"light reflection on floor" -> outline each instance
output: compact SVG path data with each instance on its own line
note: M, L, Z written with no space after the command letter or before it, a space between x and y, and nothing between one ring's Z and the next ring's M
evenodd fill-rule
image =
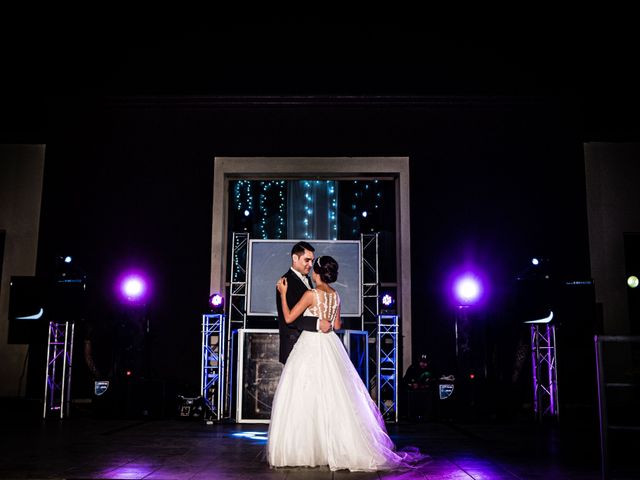
M249 440L261 442L262 443L266 443L268 438L268 431L247 431L245 432L234 433L230 435L236 438L245 438Z
M431 456L430 461L415 470L404 472L351 473L346 471L331 472L328 468L269 468L265 454L268 430L264 424L213 424L175 419L147 421L105 420L77 417L55 422L44 422L5 418L0 424L3 433L0 437L0 478L63 478L71 480L101 479L190 480L229 479L242 478L254 480L269 479L383 479L406 480L421 479L564 480L599 480L597 448L590 448L590 437L555 438L555 433L529 425L451 425L435 423L388 425L389 434L399 448L414 446Z

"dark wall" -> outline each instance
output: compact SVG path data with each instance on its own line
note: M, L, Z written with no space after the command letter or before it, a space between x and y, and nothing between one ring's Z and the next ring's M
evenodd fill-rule
M149 269L155 279L151 311L154 375L193 386L199 383L200 316L206 306L209 284L213 158L217 156L410 156L411 180L413 343L415 353L427 347L446 366L453 351L452 309L445 300L442 285L451 268L469 259L486 269L492 282L491 295L485 309L478 315L503 358L497 370L506 368L521 328L512 315L514 278L534 254L550 257L559 276L569 278L589 276L582 146L574 129L576 122L570 106L539 99L453 99L447 102L362 102L334 101L292 105L226 101L194 103L164 100L99 102L74 98L53 103L50 113L39 258L39 271L48 270L55 255L72 252L88 273L92 307L88 322L105 329L119 315L112 299L111 281L121 267L133 263Z

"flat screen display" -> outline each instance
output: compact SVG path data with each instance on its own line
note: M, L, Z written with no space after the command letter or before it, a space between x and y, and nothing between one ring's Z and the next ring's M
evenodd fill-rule
M291 266L291 249L300 240L249 240L248 278L248 315L267 316L277 316L276 305L276 282ZM314 256L330 255L338 262L339 266L338 280L331 285L340 294L341 304L341 316L348 317L361 317L362 301L361 244L356 240L312 240L308 242L315 248Z

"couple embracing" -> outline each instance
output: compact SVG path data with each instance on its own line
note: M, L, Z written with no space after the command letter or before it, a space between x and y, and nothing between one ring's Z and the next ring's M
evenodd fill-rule
M267 450L268 463L273 467L327 466L332 470L370 471L395 469L409 466L425 456L415 452L397 452L387 433L382 416L354 367L343 345L334 331L341 328L339 295L330 285L338 278L338 262L330 256L314 257L314 249L308 242L298 242L291 251L292 265L290 270L278 280L276 287L280 343L280 360L284 366L273 401ZM313 284L307 277L310 271Z

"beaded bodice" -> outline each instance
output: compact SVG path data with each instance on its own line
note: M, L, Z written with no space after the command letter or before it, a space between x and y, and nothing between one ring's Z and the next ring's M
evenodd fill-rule
M328 320L333 325L337 315L337 310L340 303L340 299L337 292L327 292L316 289L312 289L315 299L314 304L307 309L307 311L311 316L315 316L322 320Z

